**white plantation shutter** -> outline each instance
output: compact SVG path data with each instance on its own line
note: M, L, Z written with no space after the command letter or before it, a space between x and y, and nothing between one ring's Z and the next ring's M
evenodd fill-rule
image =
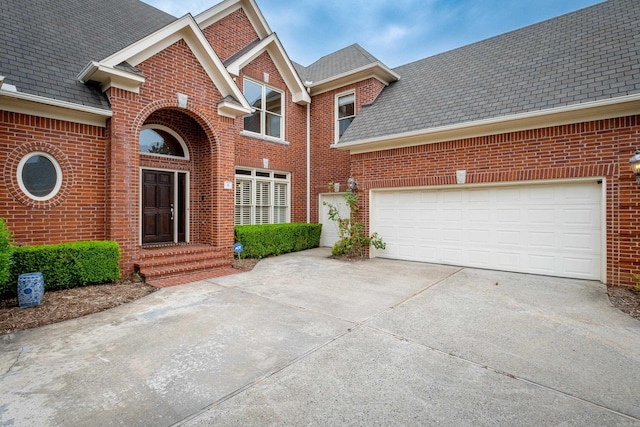
M274 188L274 218L273 223L287 223L287 213L288 209L287 196L287 184L283 183L275 183Z
M255 169L243 168L237 168L235 179L235 215L234 220L236 225L286 223L290 221L290 199L289 195L290 175L286 173Z
M270 183L266 182L258 181L256 184L256 200L255 223L258 224L266 224L270 223L269 213L271 205L270 188Z
M240 225L251 224L251 210L252 204L251 197L252 191L251 187L252 181L248 180L236 180L235 197L235 223Z

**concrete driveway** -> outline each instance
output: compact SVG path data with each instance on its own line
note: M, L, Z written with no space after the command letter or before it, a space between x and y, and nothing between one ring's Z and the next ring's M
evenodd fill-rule
M364 425L640 425L640 323L610 306L604 285L593 282L377 259L353 263L329 259L327 249L317 249L263 260L250 272L161 290L131 304L80 319L0 337L0 426L55 426Z

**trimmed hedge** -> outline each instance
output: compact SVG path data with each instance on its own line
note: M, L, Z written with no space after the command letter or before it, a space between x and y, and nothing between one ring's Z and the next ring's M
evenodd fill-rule
M117 243L112 241L83 241L62 244L15 247L13 254L13 261L10 278L0 290L0 295L9 296L15 296L17 289L17 279L20 274L32 272L42 272L45 284L45 291L50 291L111 282L120 278L119 262L120 258L120 249Z
M235 226L235 232L236 242L240 243L244 246L244 250L239 256L243 258L263 258L272 255L276 255L318 247L320 243L321 228L322 224L292 223L285 224L243 225Z
M8 281L11 276L12 253L13 249L11 243L11 234L3 218L0 218L0 286Z

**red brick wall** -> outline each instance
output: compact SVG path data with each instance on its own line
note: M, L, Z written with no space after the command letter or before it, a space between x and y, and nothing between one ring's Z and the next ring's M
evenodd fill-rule
M3 165L3 184L0 188L0 216L5 218L16 243L28 245L58 243L79 240L105 239L105 211L106 165L105 160L107 139L105 128L0 111L0 161ZM17 174L18 164L23 157L34 151L43 151L53 156L61 166L63 177L62 187L58 195L49 201L37 202L27 197L18 187Z
M233 241L233 190L223 190L223 183L227 180L233 181L234 121L217 115L217 104L222 96L183 40L179 41L138 66L147 78L138 95L113 88L109 92L113 113L110 130L110 170L113 178L108 189L111 203L109 207L109 238L116 240L120 243L123 253L122 269L125 274L132 271L139 245L139 166L169 168L190 171L191 201L191 242L202 243L229 249L230 258ZM162 124L170 127L183 137L191 154L191 161L170 161L138 155L138 135L142 126L149 123ZM181 109L177 107L177 92L188 96L187 108Z
M306 222L306 107L298 105L292 102L291 93L286 86L275 65L267 53L263 53L241 70L241 75L236 83L242 88L244 76L284 91L285 105L285 144L239 135L243 127L243 121L241 117L237 122L237 130L235 160L237 165L250 167L263 168L263 158L269 159L269 169L291 173L291 222ZM263 72L269 73L269 82L265 83L263 79Z
M252 42L259 38L243 9L241 8L208 27L203 30L205 36L221 60L225 61L234 54L238 52Z
M312 179L311 212L311 222L318 222L318 194L328 191L327 186L328 182L339 182L341 186L341 191L346 189L346 183L350 173L350 153L330 148L335 141L335 95L354 90L356 95L356 116L364 105L372 103L385 86L379 81L372 78L339 89L323 93L313 97L311 107L311 175Z
M367 189L443 185L455 185L455 170L467 169L467 184L579 178L577 177L606 177L607 217L606 222L607 244L607 284L636 284L634 274L640 274L640 188L629 168L629 160L640 143L640 116L627 117L525 131L359 154L351 155L351 169L360 186L362 220L368 225L369 202Z

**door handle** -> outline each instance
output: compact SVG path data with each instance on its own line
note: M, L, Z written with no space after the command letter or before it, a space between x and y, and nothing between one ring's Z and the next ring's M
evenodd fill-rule
M171 211L171 219L173 222L174 218L174 206L175 205L171 204L170 213Z

